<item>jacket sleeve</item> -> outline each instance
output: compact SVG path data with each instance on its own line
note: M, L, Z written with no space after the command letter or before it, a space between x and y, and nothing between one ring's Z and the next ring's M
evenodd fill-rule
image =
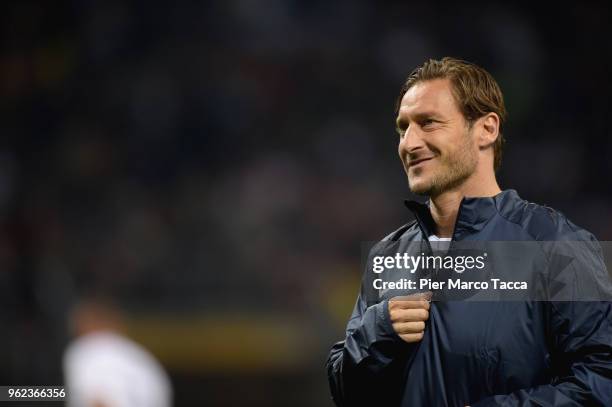
M493 396L472 404L473 407L502 406L612 406L612 303L608 302L557 302L546 304L550 314L550 327L554 332L551 358L553 362L552 368L555 375L551 383L531 388L518 390L510 394Z
M332 348L327 360L326 366L333 400L337 406L355 406L392 405L398 403L401 388L400 383L403 366L401 362L413 346L404 342L395 332L390 321L387 299L368 307L365 298L363 286L346 329L346 336L344 340L335 344Z
M547 243L549 254L549 273L551 291L550 300L542 303L547 317L547 333L552 375L551 383L516 391L510 394L493 396L479 401L473 407L496 406L612 406L612 282L606 268L601 247L593 236L581 230L570 237L575 240L555 241Z

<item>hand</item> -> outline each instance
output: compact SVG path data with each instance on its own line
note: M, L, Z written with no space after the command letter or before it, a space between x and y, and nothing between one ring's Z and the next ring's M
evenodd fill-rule
M388 303L389 313L393 328L400 338L408 343L418 342L423 338L425 326L425 322L429 317L430 302L432 294L430 291L425 293L420 293L407 296L393 297Z

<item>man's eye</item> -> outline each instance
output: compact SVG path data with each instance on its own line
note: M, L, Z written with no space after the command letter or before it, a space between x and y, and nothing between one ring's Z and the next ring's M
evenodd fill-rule
M425 126L430 125L434 123L434 120L432 119L427 119L422 122L422 126Z
M403 137L405 134L407 129L404 127L397 126L396 129L397 134L401 137Z

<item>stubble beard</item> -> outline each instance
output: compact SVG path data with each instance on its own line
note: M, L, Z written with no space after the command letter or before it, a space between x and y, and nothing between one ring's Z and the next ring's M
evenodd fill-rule
M447 191L455 189L464 183L476 170L478 159L477 153L474 147L474 142L471 136L471 130L466 130L461 146L453 154L438 155L437 159L440 160L440 166L426 183L414 185L410 184L410 177L408 177L409 187L413 193L430 197L435 197Z

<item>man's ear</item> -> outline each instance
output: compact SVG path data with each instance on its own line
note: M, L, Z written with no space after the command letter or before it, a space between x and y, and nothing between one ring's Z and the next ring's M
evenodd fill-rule
M483 148L492 145L496 140L499 135L499 124L500 122L499 117L495 112L490 112L478 119L480 126L479 125L480 130L479 135L477 140L478 146Z

